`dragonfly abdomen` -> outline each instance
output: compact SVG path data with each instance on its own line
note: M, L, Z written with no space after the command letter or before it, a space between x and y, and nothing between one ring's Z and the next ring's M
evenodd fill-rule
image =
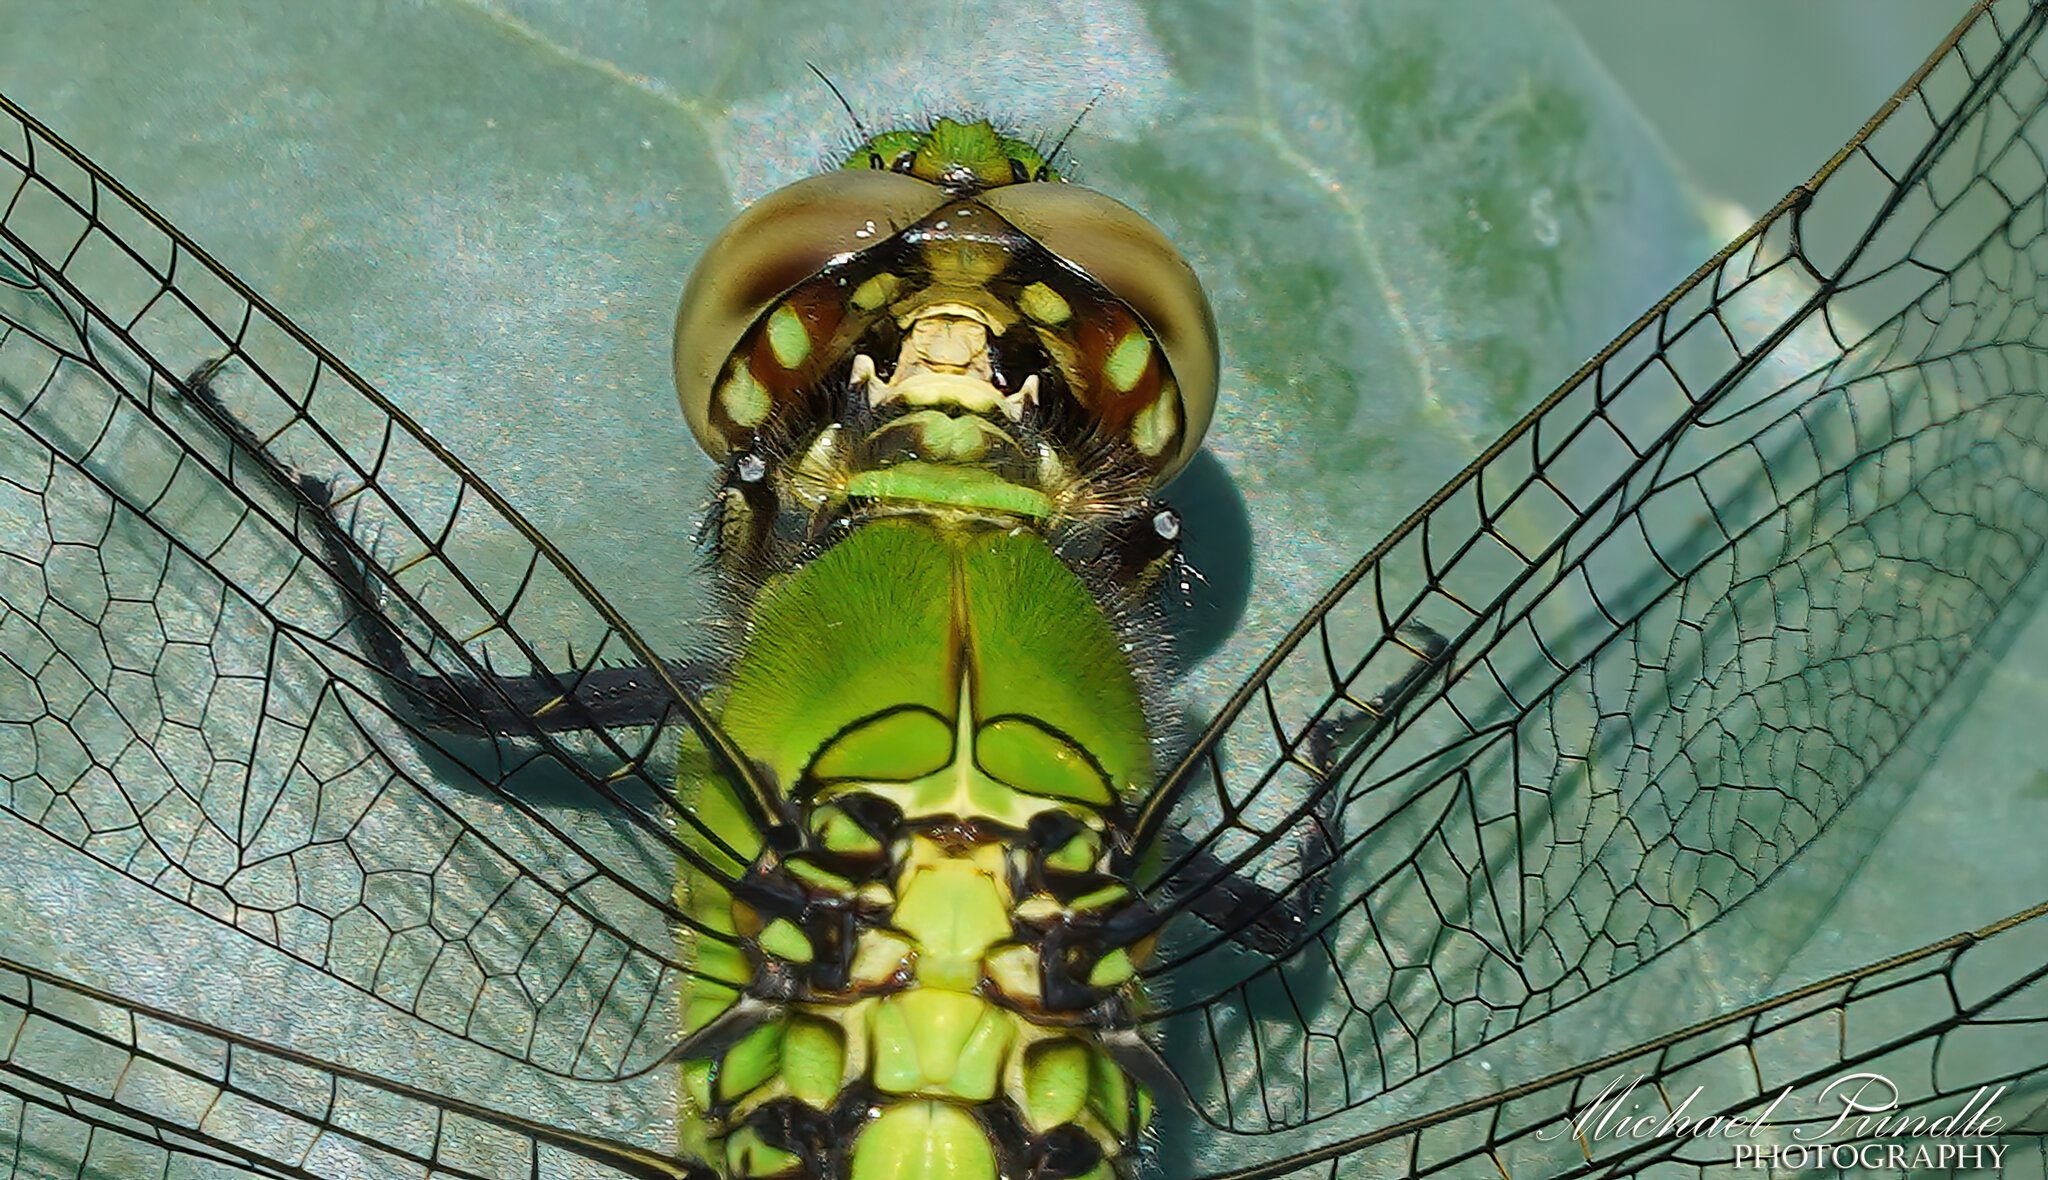
M1128 1025L1137 1000L1133 977L1145 947L1115 934L1136 903L1127 885L1105 870L1116 815L1151 778L1151 745L1136 673L1116 625L1040 534L936 513L879 517L858 525L823 554L762 589L721 710L721 723L786 792L802 822L803 847L781 854L737 824L721 831L750 860L737 887L686 872L688 911L732 941L698 938L685 1022L709 1048L685 1066L694 1147L736 1177L986 1180L1002 1175L1107 1178L1146 1120L1149 1102L1102 1045L1102 1034ZM693 772L682 782L683 804L699 815L739 814L721 777Z

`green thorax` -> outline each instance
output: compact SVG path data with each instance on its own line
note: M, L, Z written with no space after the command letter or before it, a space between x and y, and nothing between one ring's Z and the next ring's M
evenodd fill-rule
M735 739L801 799L815 803L861 789L891 800L912 820L939 815L986 818L1022 829L1039 810L1074 804L1100 809L1140 789L1151 767L1139 692L1120 638L1086 586L1031 531L994 528L917 515L872 520L758 597L751 621L752 634L730 680L723 721Z

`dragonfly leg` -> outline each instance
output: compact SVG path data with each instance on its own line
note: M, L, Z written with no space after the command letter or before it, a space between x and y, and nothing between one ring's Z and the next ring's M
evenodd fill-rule
M1402 645L1414 655L1415 663L1384 688L1355 705L1339 709L1312 726L1302 742L1300 757L1312 770L1316 805L1302 817L1295 837L1297 886L1278 891L1229 869L1214 852L1199 852L1178 875L1182 880L1214 882L1191 897L1188 909L1203 921L1249 949L1274 957L1294 950L1330 888L1328 869L1334 863L1341 836L1343 795L1338 783L1340 757L1381 719L1446 669L1450 642L1427 625L1411 622L1396 632Z
M394 576L376 562L369 542L355 534L343 518L332 481L298 469L276 453L223 401L214 384L227 358L201 364L184 382L183 394L274 482L306 511L326 569L358 607L351 621L373 660L432 725L445 731L500 734L602 729L658 724L667 714L673 701L661 675L641 665L595 666L559 677L544 674L504 675L486 667L482 674L422 669L385 605L389 598L383 588ZM667 676L682 684L699 684L703 671L682 660L666 664ZM576 708L562 708L564 682L571 684Z

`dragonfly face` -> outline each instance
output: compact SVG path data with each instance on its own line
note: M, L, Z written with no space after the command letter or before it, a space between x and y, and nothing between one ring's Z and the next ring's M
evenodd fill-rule
M945 487L958 507L1010 510L1040 521L1063 522L1111 511L1117 487L1154 488L1180 470L1198 449L1215 401L1218 367L1214 316L1192 270L1155 227L1112 198L1037 175L988 125L940 121L929 133L887 132L901 167L872 168L884 155L873 143L854 150L847 168L798 182L757 202L716 239L694 271L677 317L676 381L693 431L714 459L768 463L776 503L796 497L836 514L848 495L887 502ZM765 530L776 510L729 504L739 528ZM1001 486L961 474L967 469L994 474Z
M2029 496L2041 446L2025 346L2038 159L2037 21L2019 4L1991 16L1802 209L1788 208L1493 447L1486 444L1537 392L1514 374L1555 306L1493 289L1580 291L1591 214L1521 173L1477 198L1428 146L1502 137L1587 170L1540 135L1574 122L1552 91L1430 126L1420 145L1378 121L1354 141L1348 117L1392 109L1355 51L1416 40L1332 25L1328 66L1270 71L1264 100L1328 86L1294 123L1238 93L1191 118L1162 105L1090 147L1091 176L1176 228L1230 327L1233 395L1194 478L1227 466L1259 514L1259 586L1248 631L1199 701L1149 772L1168 802L1120 818L1155 861L1117 867L1168 928L1139 970L1159 1001L1137 1034L1167 1055L1150 1172L1160 1176L1541 1175L1730 1166L1716 1144L1538 1138L1609 1081L1599 1055L1648 1042L1630 1063L1680 1093L1699 1074L1741 1078L1691 1108L1737 1110L1778 1080L1873 1065L1874 1044L1925 1055L1881 1061L1923 1106L1979 1079L2037 1082L2039 922L2018 922L1715 1025L1689 1022L1777 988L1770 964L1824 913L1852 810L1932 740L1921 719L1974 651L1997 647L2042 528ZM765 774L720 807L677 807L669 756L691 731L686 772L739 783L774 726L723 749L733 694L678 642L649 642L604 596L629 580L579 567L607 545L560 521L534 530L450 460L444 439L413 424L12 109L0 254L6 523L0 710L9 768L10 903L5 1077L27 1173L129 1175L145 1151L236 1175L347 1174L368 1159L454 1174L689 1175L662 1107L685 1090L676 1004L722 982L707 946L817 960L824 940L770 912L671 896L677 873L738 881L770 849L904 901L917 889L862 858L988 893L1012 870L965 855L979 833L905 825L930 776ZM562 399L491 373L483 438L539 451L501 460L473 435L456 448L513 477L523 508L552 480L629 463L536 424ZM898 400L886 412L926 412L852 465L997 453L1022 430L997 401L970 413ZM702 406L723 483L791 470L792 438L833 419L798 406L761 440L716 424L719 351ZM858 171L965 188L1021 154L889 140ZM854 1043L844 1023L747 1051L738 1065L836 1103L820 1061ZM519 298L484 302L580 333L629 301L574 299L522 272ZM127 887L179 921L100 923L46 900L76 883ZM1040 877L1117 851L1067 800L1045 809L1082 827L1036 834ZM936 934L911 905L932 979L971 979L1000 940ZM246 953L226 968L178 952L123 958L117 948L197 924ZM1405 225L1372 172L1418 185L1480 248ZM682 531L674 493L642 512L585 492L597 531ZM327 986L334 1009L248 991L246 1009L202 1008L240 978ZM776 578L838 548L777 527L758 567ZM1305 616L1337 552L1362 550L1421 499L1424 509ZM1443 675L1401 686L1415 620L1451 641ZM392 315L393 354L493 358L486 330L422 351ZM937 692L926 741L951 756L968 710ZM1038 1144L1049 1171L1095 1168L1107 1151L1063 1139ZM553 372L599 350L552 345L504 372ZM755 1128L741 1165L770 1171L788 1139ZM693 176L683 208L724 209L724 177ZM96 1020L63 975L116 983ZM2028 860L2005 857L1996 879L2037 897ZM1203 43L1159 8L1160 36L1178 53ZM1948 239L1962 213L1987 209L1997 232ZM1157 77L1178 76L1134 38L1120 52ZM703 645L721 668L746 656L732 633ZM1642 306L1634 293L1591 314L1609 328ZM378 320L366 298L315 334ZM622 558L666 591L678 565ZM439 224L416 208L350 225ZM560 215L513 251L589 223ZM1991 857L1959 855L1930 897ZM903 346L869 349L884 384ZM519 216L498 190L481 225ZM1532 351L1538 383L1570 364ZM671 291L675 250L644 284ZM132 999L159 1002L129 1040ZM620 712L654 687L658 716ZM474 145L485 117L446 122ZM1424 496L1477 453L1472 476ZM1127 184L1149 161L1171 183ZM617 252L568 250L601 271Z

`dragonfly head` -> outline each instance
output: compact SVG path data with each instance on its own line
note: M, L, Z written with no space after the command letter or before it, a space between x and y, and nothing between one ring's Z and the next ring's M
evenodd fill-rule
M914 500L967 478L977 505L990 479L1017 484L1034 499L1074 505L1078 517L1134 488L1158 488L1193 458L1212 415L1220 376L1216 329L1208 300L1191 267L1160 230L1131 207L1075 184L1027 182L1056 177L1036 150L986 124L941 119L924 131L893 130L870 138L846 167L796 182L755 202L707 248L689 279L677 317L674 360L678 391L694 434L713 459L748 458L772 504L791 502L773 487L800 462L804 497ZM911 468L883 489L878 468L908 457L958 469ZM888 444L868 452L826 452L855 438ZM1116 474L1097 481L1046 476L1082 470Z

